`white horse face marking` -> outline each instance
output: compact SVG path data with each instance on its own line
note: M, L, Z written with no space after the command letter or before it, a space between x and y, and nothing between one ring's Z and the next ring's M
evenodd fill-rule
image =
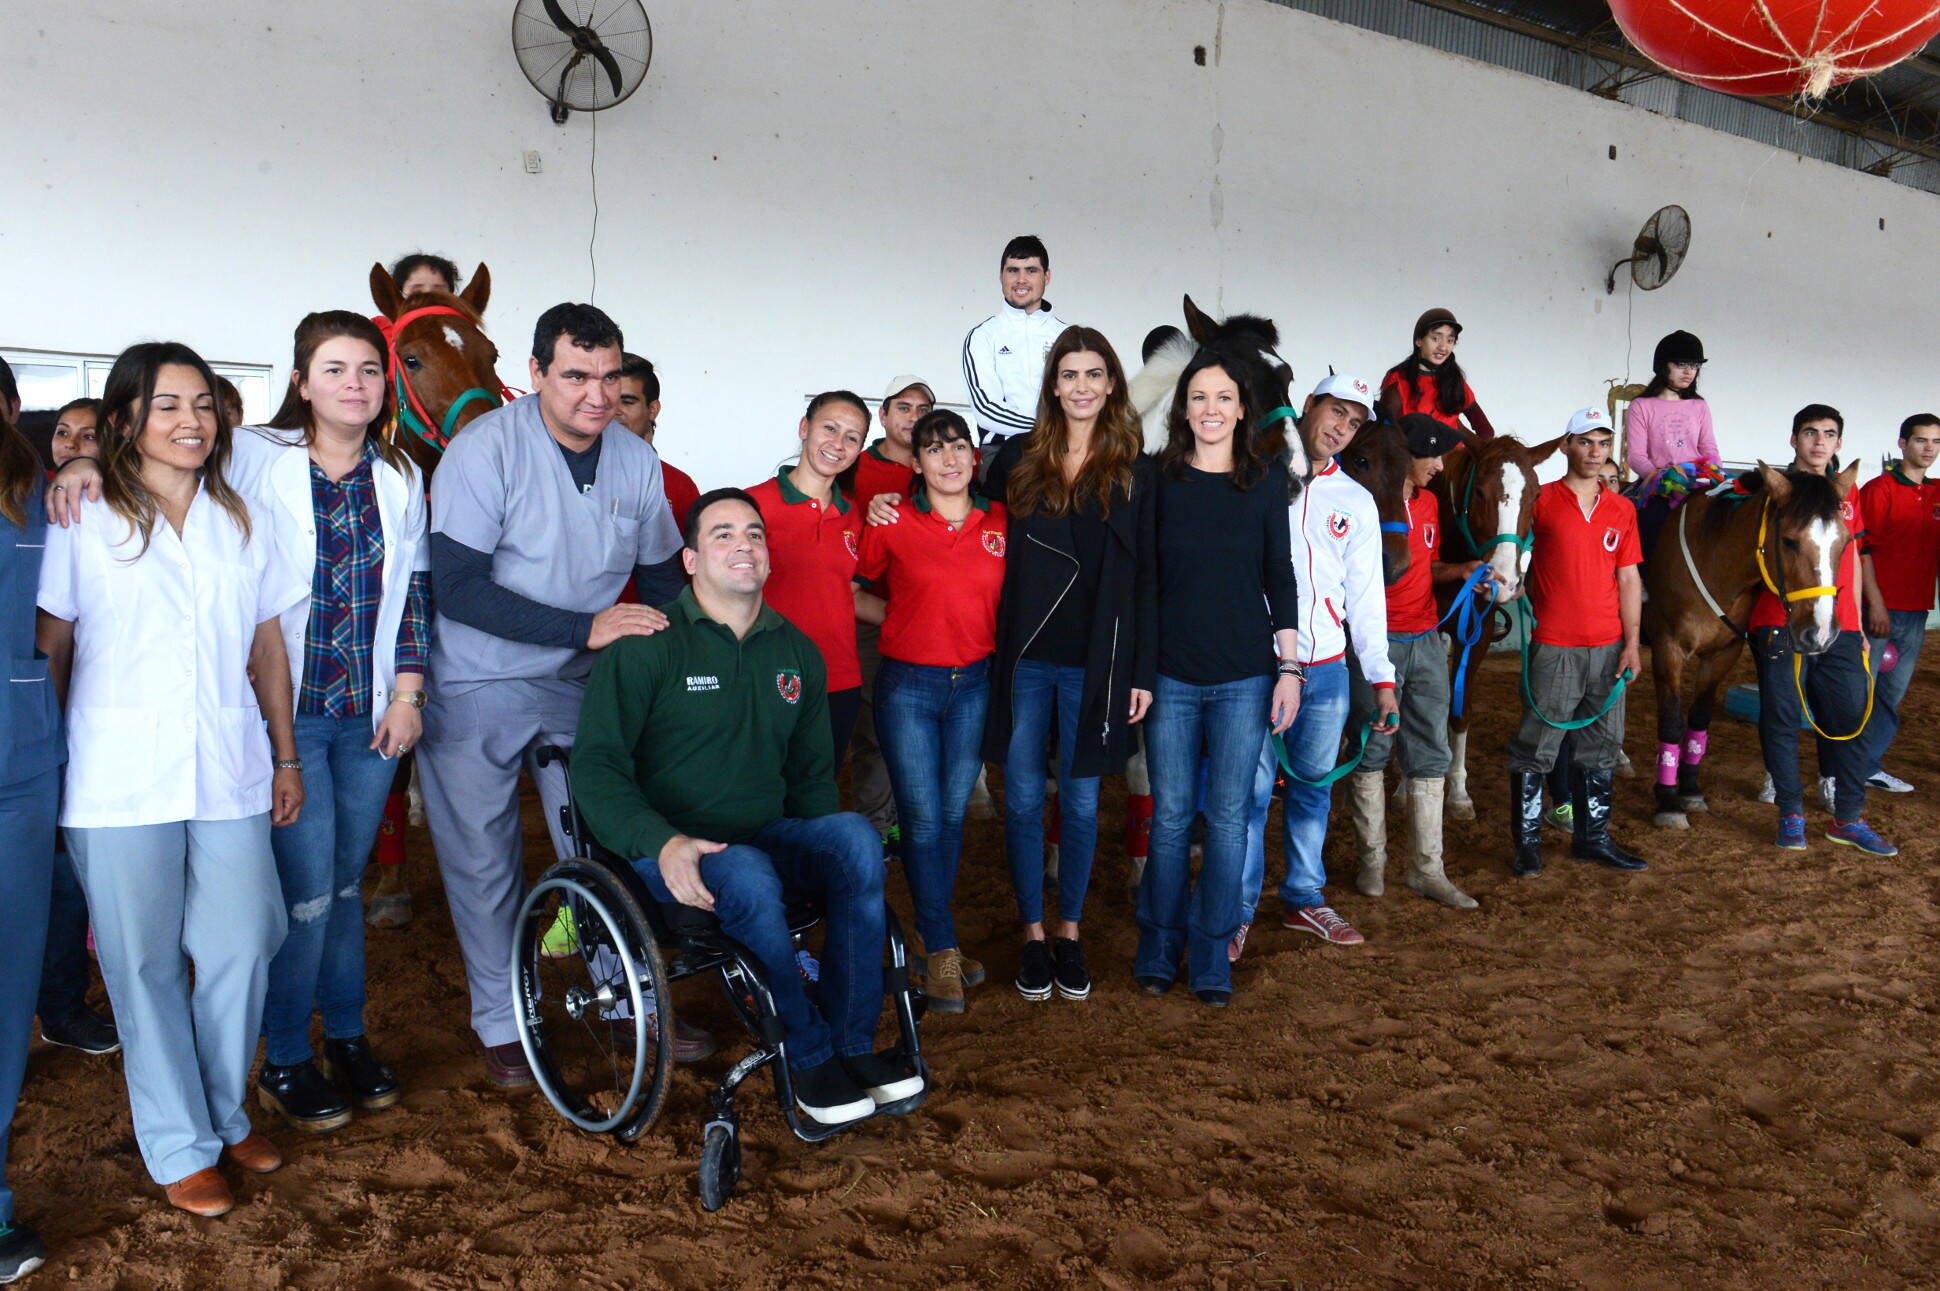
M442 329L443 336L453 349L462 353L464 346L463 340L459 332L447 323Z
M1312 465L1304 447L1296 417L1287 417L1282 420L1287 448L1285 460L1296 494L1311 475ZM1278 353L1269 347L1260 347L1259 357L1275 374L1281 384L1290 388L1294 370ZM1263 408L1255 411L1255 419L1269 411Z
M1517 463L1505 457L1497 461L1496 468L1500 473L1501 499L1498 506L1496 534L1513 534L1518 531L1526 482L1524 471ZM1513 600L1522 593L1522 575L1521 552L1517 545L1502 541L1491 550L1488 562L1499 588L1498 601Z
M1816 573L1817 586L1834 586L1836 577L1836 564L1841 534L1840 524L1835 520L1820 519L1812 521L1805 531L1804 542ZM1838 634L1835 617L1836 596L1812 597L1811 620L1811 643L1821 650L1829 647Z

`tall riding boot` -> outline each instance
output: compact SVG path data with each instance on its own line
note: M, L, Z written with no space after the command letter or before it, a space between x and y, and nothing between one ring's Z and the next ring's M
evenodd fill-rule
M1572 784L1575 820L1571 854L1574 859L1600 864L1617 870L1632 871L1647 869L1647 862L1615 844L1610 837L1609 824L1612 806L1612 771L1577 768L1573 771Z
M1375 770L1354 772L1349 778L1349 801L1351 818L1360 844L1359 868L1355 884L1359 892L1372 898L1383 895L1387 840L1385 811L1384 772Z
M1443 854L1443 814L1445 783L1443 778L1410 779L1410 818L1414 841L1414 852L1410 862L1406 883L1413 891L1449 906L1460 909L1473 909L1479 904L1456 886L1445 876Z
M1541 831L1544 777L1541 772L1512 769L1509 774L1513 853L1511 871L1519 877L1532 877L1542 874Z

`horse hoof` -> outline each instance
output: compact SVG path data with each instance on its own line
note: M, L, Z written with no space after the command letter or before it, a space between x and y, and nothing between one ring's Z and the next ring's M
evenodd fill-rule
M1691 827L1687 817L1682 811L1674 812L1663 811L1656 813L1653 817L1653 823L1657 828L1675 830L1687 830Z
M1615 774L1620 778L1632 779L1637 777L1638 773L1633 762L1623 761L1615 769Z
M1687 796L1680 798L1679 805L1682 811L1688 813L1708 813L1708 801L1702 796Z
M1453 818L1459 820L1473 820L1477 819L1475 807L1472 800L1453 800L1448 803L1448 814Z

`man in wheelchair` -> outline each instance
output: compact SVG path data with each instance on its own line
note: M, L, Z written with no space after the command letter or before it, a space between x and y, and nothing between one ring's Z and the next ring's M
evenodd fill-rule
M875 1035L884 1000L884 862L880 840L862 815L840 812L822 658L814 643L761 599L770 568L761 513L751 497L740 489L719 489L698 498L685 519L683 562L693 582L666 610L670 625L655 635L622 638L601 652L588 684L573 753L573 793L592 834L610 851L627 856L655 898L711 912L760 962L773 993L797 1105L812 1120L833 1127L923 1093L925 1075L895 1051L875 1052ZM796 962L784 898L807 894L825 907L826 933L817 1001L811 999Z

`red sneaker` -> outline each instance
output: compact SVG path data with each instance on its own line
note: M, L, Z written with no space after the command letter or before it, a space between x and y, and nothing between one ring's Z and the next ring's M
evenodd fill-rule
M1227 956L1229 963L1235 963L1241 958L1252 922L1248 921L1241 924L1236 932L1230 940L1227 949Z
M1283 911L1282 921L1284 928L1317 936L1328 943L1338 945L1358 945L1365 941L1365 937L1329 906L1323 905Z

